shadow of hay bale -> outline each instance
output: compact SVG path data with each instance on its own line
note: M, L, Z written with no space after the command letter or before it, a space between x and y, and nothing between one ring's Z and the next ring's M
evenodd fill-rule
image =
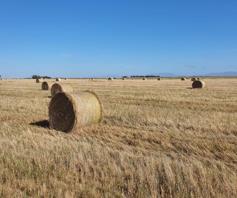
M47 120L43 120L39 121L30 123L30 125L35 126L41 127L44 128L49 128L49 121Z

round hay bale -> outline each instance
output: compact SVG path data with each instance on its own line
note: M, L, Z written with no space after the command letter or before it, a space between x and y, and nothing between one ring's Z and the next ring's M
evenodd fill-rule
M61 79L60 78L56 78L56 81L61 81Z
M180 79L183 81L187 80L183 77Z
M44 81L41 86L42 88L42 90L49 90L50 89L52 85L49 83L45 81Z
M143 77L142 80L147 80L147 78Z
M38 77L36 80L36 83L40 83L41 81Z
M81 127L87 125L91 124L98 123L102 120L102 106L100 101L97 95L93 92L89 91L85 91L78 94L70 94L65 92L57 93L51 100L49 107L49 122L50 128L60 131L66 132L67 133L72 132Z
M192 79L191 77L191 81L196 81L197 79L193 77Z
M156 79L159 81L162 79L158 78Z
M54 83L51 87L51 96L54 97L57 93L62 92L66 92L71 93L73 92L73 88L71 86L63 84L63 85L58 83Z
M192 84L192 86L193 90L195 88L204 88L205 86L205 82L200 80L195 80Z
M111 77L109 77L108 80L113 80L113 78Z

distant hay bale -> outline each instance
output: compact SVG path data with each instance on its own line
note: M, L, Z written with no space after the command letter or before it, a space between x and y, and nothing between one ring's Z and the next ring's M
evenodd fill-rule
M108 80L113 80L113 78L111 77L109 77Z
M183 77L180 79L183 81L187 80Z
M56 78L56 81L61 81L61 79L60 78Z
M65 92L72 93L73 91L72 87L68 85L56 83L54 83L51 87L51 96L54 97L57 93L61 92Z
M76 130L83 126L91 124L98 123L102 120L102 106L100 101L98 97L95 93L90 91L85 91L87 92L82 92L78 94L70 94L65 92L57 93L51 100L49 107L49 122L50 128L68 133Z
M41 86L42 88L42 90L49 90L51 88L51 84L45 81L44 81Z
M40 83L41 81L38 77L36 80L36 83Z
M142 80L147 80L147 78L143 77Z
M195 80L192 84L192 86L193 90L195 88L204 88L205 86L205 82L200 80Z
M191 81L196 81L197 79L193 77L192 79L191 77Z
M158 78L156 79L159 81L162 79Z

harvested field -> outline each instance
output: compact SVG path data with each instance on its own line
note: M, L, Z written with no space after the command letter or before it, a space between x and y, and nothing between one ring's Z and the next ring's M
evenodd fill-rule
M204 79L207 85L206 89L192 89L192 82L178 79L162 79L161 81L153 80L116 80L112 81L95 79L94 81L84 80L68 80L63 83L72 87L75 93L87 90L93 90L99 97L103 105L103 119L100 124L84 127L77 132L69 134L49 129L48 116L48 109L50 92L42 91L40 83L32 83L32 80L7 80L1 81L0 97L0 176L0 197L24 197L31 196L38 197L42 196L47 197L145 197L237 197L237 79Z

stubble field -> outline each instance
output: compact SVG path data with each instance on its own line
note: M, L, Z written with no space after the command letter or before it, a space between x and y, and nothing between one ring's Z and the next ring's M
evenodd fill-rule
M67 134L53 130L49 130L47 121L48 117L49 91L41 91L41 85L32 80L0 80L0 197L7 197L105 197L237 197L237 79L222 79L205 79L207 87L203 89L191 89L191 80L183 81L177 79L147 80L116 80L112 81L102 80L66 80L61 82L71 85L75 91L92 90L97 93L103 105L104 118L100 124L85 127L72 134Z

